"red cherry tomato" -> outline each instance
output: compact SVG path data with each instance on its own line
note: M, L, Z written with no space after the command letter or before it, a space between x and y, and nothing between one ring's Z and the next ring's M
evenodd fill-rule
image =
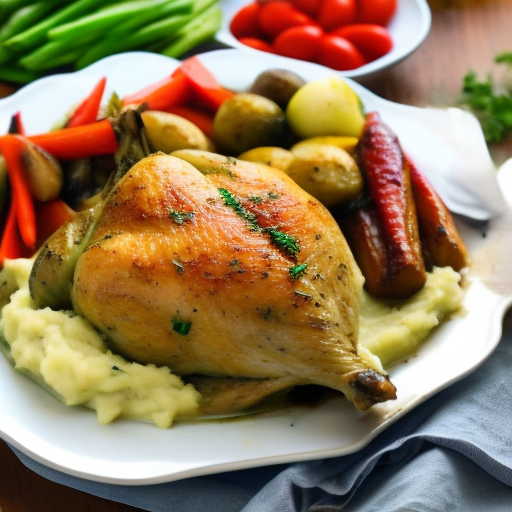
M370 62L379 58L388 53L393 48L393 41L387 29L379 25L373 24L355 24L338 28L330 33L341 37L353 43L363 56L366 62Z
M351 24L356 22L357 14L357 9L356 0L323 0L317 17L317 22L327 31L329 31L345 25Z
M283 31L294 26L308 25L315 24L314 20L305 14L295 9L292 4L284 0L277 0L265 3L261 7L259 14L259 26L265 34L273 40Z
M365 64L364 58L357 48L349 41L336 35L326 34L321 39L316 56L316 60L318 63L336 70L341 71L355 69Z
M307 25L303 26L292 27L280 33L273 43L273 47L276 53L288 57L308 61L312 60L319 46L321 38L325 32L318 26Z
M239 38L239 42L251 48L270 53L275 53L273 48L271 44L263 40L257 38L245 37Z
M358 0L358 8L357 21L360 23L371 23L383 26L387 26L396 12L397 6L397 0Z
M298 10L312 17L316 17L320 9L323 0L291 0L292 5Z
M258 16L262 5L257 1L254 1L240 8L230 21L230 30L234 37L238 39L242 37L254 37L259 38L263 36L263 34L259 26Z

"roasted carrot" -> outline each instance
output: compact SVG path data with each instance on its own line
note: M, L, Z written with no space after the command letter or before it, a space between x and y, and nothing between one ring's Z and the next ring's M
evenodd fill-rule
M387 125L383 123L377 112L368 113L362 134L356 147L356 156L365 181L371 204L365 208L376 210L374 214L367 213L365 217L356 221L366 226L360 236L372 236L379 240L379 244L374 240L359 241L363 245L384 247L385 251L379 249L379 263L381 267L378 271L374 269L367 277L366 287L376 296L383 298L406 298L422 288L426 280L426 273L422 252L415 206L411 188L409 171L402 149L396 136ZM354 255L360 261L369 256L363 253ZM369 280L373 277L379 276L374 282Z
M111 123L108 118L91 124L57 130L42 134L29 136L28 139L41 147L60 160L68 160L99 155L114 154L118 147L118 142L113 128Z
M432 264L440 267L449 266L458 271L467 266L467 250L460 236L451 214L441 198L430 182L416 167L408 157L406 160L410 170L412 189L415 201L419 226L422 238L423 246Z
M188 80L179 68L170 75L134 93L126 95L123 99L123 105L133 105L146 104L148 109L153 110L163 110L175 105L182 105L190 99L191 95L191 89Z
M97 83L91 92L78 106L65 126L69 128L94 123L97 119L98 116L102 98L106 85L106 77L102 77Z
M25 245L31 248L35 247L36 241L36 221L33 201L26 180L25 172L23 167L22 156L26 146L26 141L21 135L7 134L0 137L0 151L5 159L12 190L12 201L16 214L16 218L21 237Z

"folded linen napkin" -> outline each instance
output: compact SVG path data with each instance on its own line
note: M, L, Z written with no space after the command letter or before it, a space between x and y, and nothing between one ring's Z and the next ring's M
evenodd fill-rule
M43 466L16 450L17 454L25 465L48 479L107 499L124 503L154 512L346 512L451 511L478 512L510 511L512 507L512 377L512 311L505 316L502 340L493 354L471 375L434 396L402 418L362 450L351 455L329 459L252 469L194 478L163 484L144 486L123 486L91 482L63 474Z

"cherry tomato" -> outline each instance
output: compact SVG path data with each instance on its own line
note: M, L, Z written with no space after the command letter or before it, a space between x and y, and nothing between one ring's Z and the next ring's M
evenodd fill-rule
M251 48L270 53L275 53L274 49L271 44L261 39L249 37L243 37L239 38L239 42Z
M397 0L358 0L358 8L357 21L360 23L371 23L383 26L387 26L395 13L397 8Z
M316 23L310 17L294 8L292 4L284 0L277 0L265 3L261 7L259 14L259 26L265 34L273 40L283 31L290 27L304 25L311 25Z
M280 33L273 43L273 47L276 53L288 57L308 61L312 60L319 46L321 38L325 32L319 26L306 25L300 26L292 27Z
M291 0L292 5L298 10L312 17L316 17L319 11L321 6L322 0Z
M357 9L356 0L323 0L317 17L317 22L327 31L329 31L345 25L351 24L356 22L357 14Z
M254 37L259 38L263 35L259 25L258 17L261 7L261 5L257 0L244 6L236 12L230 22L230 30L234 37L238 39L242 37Z
M375 24L355 24L339 28L331 32L331 33L347 40L354 44L364 57L366 62L370 62L379 58L388 53L393 48L393 41L389 33L386 28Z
M347 40L338 36L329 34L325 34L321 39L316 56L316 61L321 64L336 70L341 71L355 69L365 64L364 58L355 45Z

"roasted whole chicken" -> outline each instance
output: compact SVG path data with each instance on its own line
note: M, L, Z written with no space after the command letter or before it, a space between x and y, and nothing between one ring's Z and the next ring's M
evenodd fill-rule
M55 294L68 294L59 307L71 306L105 334L112 349L132 360L169 366L174 373L191 379L205 395L204 413L218 413L243 408L278 390L305 384L315 384L341 391L360 411L395 397L395 389L388 377L365 363L357 354L359 300L362 288L362 276L340 230L328 211L282 172L269 167L201 151L185 150L169 155L158 153L142 158L125 173L98 205L59 230L48 240L36 260L30 281L32 295L38 305L56 307Z

